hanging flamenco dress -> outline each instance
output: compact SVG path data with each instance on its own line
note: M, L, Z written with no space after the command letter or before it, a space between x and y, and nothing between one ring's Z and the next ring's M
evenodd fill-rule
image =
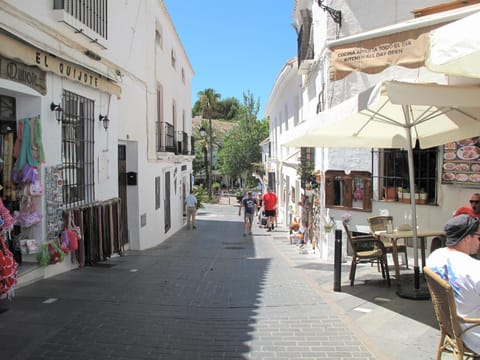
M14 294L14 287L17 282L17 273L18 265L8 247L2 235L0 235L0 299L6 298L9 299L13 298Z

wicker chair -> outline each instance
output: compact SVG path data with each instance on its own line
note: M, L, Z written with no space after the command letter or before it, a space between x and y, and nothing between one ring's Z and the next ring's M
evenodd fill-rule
M463 334L473 328L480 326L480 318L467 318L458 316L454 296L453 290L450 284L429 268L424 267L423 270L428 286L435 312L436 317L440 328L440 341L437 353L437 360L441 360L443 352L452 353L456 359L473 358L479 358L480 354L474 353L463 343L462 336ZM462 331L460 325L468 324L468 328Z
M367 235L353 236L348 225L344 220L343 224L347 237L353 252L349 278L351 286L353 286L354 282L357 264L362 263L373 263L375 262L379 264L381 268L383 278L386 279L388 286L391 286L387 260L387 253L383 243L374 237L375 236Z
M376 231L384 231L389 221L393 222L393 216L372 216L367 218L371 234L374 235ZM405 264L408 270L408 263L407 246L404 238L402 243L397 243L397 253L404 253L405 259ZM384 242L384 245L388 253L393 254L393 244L389 242Z

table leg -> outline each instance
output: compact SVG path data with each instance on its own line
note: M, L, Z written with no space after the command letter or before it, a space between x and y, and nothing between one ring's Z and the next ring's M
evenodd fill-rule
M400 272L398 259L397 240L398 239L391 239L392 245L392 255L394 263L394 265L396 280L399 281L400 279Z
M423 266L424 268L426 262L425 249L425 237L421 237L420 239L421 249L421 256L422 266L421 270L423 270Z

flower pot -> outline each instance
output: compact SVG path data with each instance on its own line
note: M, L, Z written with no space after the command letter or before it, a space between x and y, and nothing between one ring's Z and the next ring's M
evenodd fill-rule
M415 196L415 200L416 204L425 204L427 199L427 194L425 193L416 193Z
M396 188L392 187L385 187L384 190L384 200L387 201L395 201L396 195Z
M397 197L399 202L402 202L403 200L403 191L397 191Z

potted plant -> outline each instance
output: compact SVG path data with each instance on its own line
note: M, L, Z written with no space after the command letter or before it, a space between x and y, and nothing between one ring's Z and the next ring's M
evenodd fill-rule
M403 189L402 187L398 187L397 190L397 194L398 202L403 202Z
M384 200L387 201L395 201L396 193L396 188L394 187L390 187L388 186L384 188Z
M402 202L406 203L410 203L411 197L410 190L411 189L407 188L403 190L402 197L403 201Z
M335 223L333 218L326 217L324 227L325 232L328 233L332 232L333 228L335 227Z
M427 203L428 193L425 192L424 189L420 189L419 194L418 201L417 203L421 204L425 204Z

